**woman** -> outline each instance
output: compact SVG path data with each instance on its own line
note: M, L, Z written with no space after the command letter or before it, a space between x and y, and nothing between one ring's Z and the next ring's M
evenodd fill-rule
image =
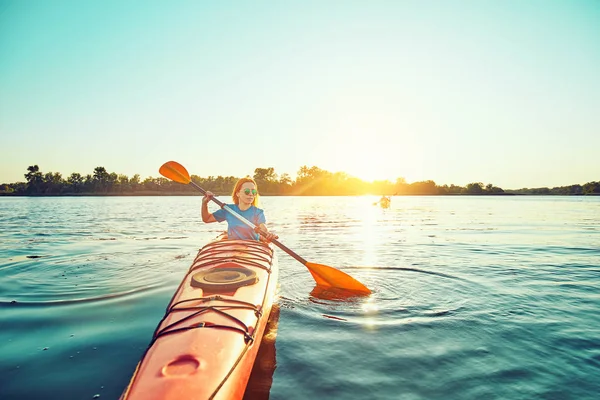
M227 204L231 209L241 215L256 226L258 230L264 233L263 237L267 242L278 238L278 236L269 232L266 226L266 220L263 210L257 207L258 203L258 194L256 182L250 178L243 178L238 180L234 187L232 194L233 204ZM202 206L201 210L203 222L208 223L227 221L228 225L228 229L227 234L229 239L260 240L260 235L229 212L222 208L211 214L208 210L208 201L215 195L211 192L207 190L202 202Z

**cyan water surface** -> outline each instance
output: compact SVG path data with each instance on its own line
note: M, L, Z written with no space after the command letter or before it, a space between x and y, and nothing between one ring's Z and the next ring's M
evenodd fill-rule
M374 197L262 197L270 229L279 234L281 242L311 262L326 264L347 272L374 290L372 296L360 299L328 300L314 291L314 282L304 265L277 249L280 271L279 312L276 340L261 350L261 371L250 380L248 399L597 399L600 392L600 197L435 197L393 197L390 209L378 208ZM187 197L86 197L0 198L0 399L117 399L126 386L171 297L199 248L223 230L225 225L201 223L199 196Z

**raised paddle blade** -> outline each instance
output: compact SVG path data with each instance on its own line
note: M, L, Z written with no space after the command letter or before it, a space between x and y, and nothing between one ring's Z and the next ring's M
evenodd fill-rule
M305 266L306 266L316 282L318 286L331 287L347 290L366 295L370 294L372 292L365 285L341 271L329 266L310 262L306 262Z
M159 173L165 177L179 183L188 184L192 181L189 174L185 167L178 163L174 161L169 161L162 165L159 170Z

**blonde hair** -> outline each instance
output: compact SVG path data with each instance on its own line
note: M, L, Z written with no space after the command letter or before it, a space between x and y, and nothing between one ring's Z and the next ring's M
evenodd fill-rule
M236 195L241 189L242 185L245 183L250 182L254 184L257 191L257 192L251 204L258 207L259 201L258 186L254 179L253 179L249 177L245 177L238 180L233 189L232 196L233 201L237 205L239 205L239 199Z

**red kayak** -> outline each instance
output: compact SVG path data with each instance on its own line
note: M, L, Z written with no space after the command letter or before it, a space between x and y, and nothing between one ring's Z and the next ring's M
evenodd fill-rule
M162 320L155 331L152 341L138 365L129 385L120 400L149 399L242 399L273 304L277 283L278 271L272 246L258 241L234 240L220 240L210 243L201 249L172 299Z

